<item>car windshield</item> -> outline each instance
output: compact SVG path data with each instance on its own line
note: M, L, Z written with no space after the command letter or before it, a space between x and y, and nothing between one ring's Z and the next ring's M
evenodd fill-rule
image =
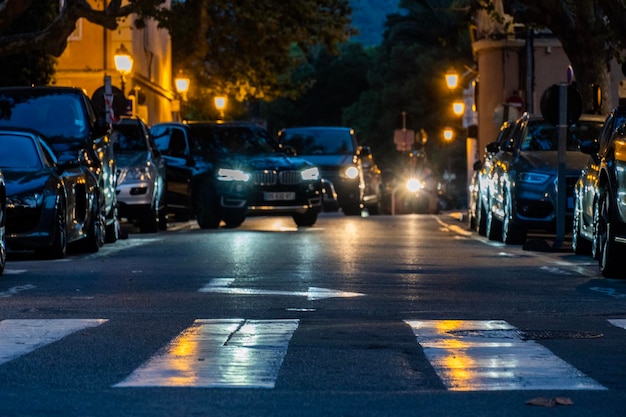
M353 144L352 137L349 130L340 129L334 130L312 129L314 130L301 130L296 129L292 130L284 130L282 137L282 141L287 145L294 149L297 154L302 155L322 155L345 154L353 154L355 151Z
M51 92L41 93L34 90L5 94L0 94L0 126L26 127L36 129L48 138L60 138L72 140L77 139L83 139L88 133L88 128L85 124L86 117L82 113L82 109L79 96Z
M558 151L558 131L556 127L544 121L529 121L526 134L522 141L520 149L523 151ZM601 132L603 122L599 121L580 121L569 126L567 132L567 151L577 151L579 147L579 143L586 140L592 140L598 138Z
M270 137L265 130L249 126L207 125L192 125L190 129L192 141L198 144L202 153L233 154L239 154L252 155L268 153L273 153L278 151L276 144Z
M111 139L114 145L114 152L126 152L147 151L148 149L146 137L141 134L141 130L135 125L125 125L121 124L114 127L111 133Z
M26 136L6 134L0 134L0 168L6 170L12 169L31 170L39 170L42 166L41 161L38 155L37 149L32 139Z

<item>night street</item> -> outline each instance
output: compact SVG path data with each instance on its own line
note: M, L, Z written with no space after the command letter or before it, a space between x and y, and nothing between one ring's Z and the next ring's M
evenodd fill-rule
M129 238L106 245L93 255L73 251L63 260L43 260L26 253L10 253L0 284L0 416L232 416L526 416L549 415L584 416L623 416L626 402L626 281L602 278L595 260L566 251L528 251L519 246L495 243L477 235L455 214L352 217L337 213L323 213L314 227L298 229L289 217L250 217L237 229L200 230L195 222L173 223L168 231L144 235L130 229Z

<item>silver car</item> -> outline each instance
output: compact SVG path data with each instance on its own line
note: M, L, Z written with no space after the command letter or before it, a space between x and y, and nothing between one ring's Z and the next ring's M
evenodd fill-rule
M114 152L118 170L117 185L116 189L120 217L138 226L141 233L153 233L167 228L167 219L165 165L160 152L156 147L149 135L148 128L140 118L124 118L113 125L111 137L114 147Z

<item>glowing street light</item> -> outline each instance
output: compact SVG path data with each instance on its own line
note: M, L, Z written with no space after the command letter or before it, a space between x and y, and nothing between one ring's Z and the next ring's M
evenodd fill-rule
M458 116L460 116L464 114L465 108L465 103L461 101L454 101L452 104L454 114Z
M176 90L182 97L183 101L187 101L187 93L189 89L190 85L190 79L184 74L183 70L179 70L177 75L174 81Z
M216 96L214 99L215 106L218 111L219 109L220 115L220 119L224 121L224 112L226 107L227 99L225 96Z
M454 138L454 130L450 127L445 127L443 130L443 137L445 141L449 142L453 140Z
M133 64L133 59L131 54L128 50L123 43L119 47L115 52L114 59L116 70L120 73L121 77L121 88L122 94L125 94L125 76L132 72Z
M451 90L452 90L456 89L459 83L459 74L455 71L451 69L446 72L445 77L447 87Z

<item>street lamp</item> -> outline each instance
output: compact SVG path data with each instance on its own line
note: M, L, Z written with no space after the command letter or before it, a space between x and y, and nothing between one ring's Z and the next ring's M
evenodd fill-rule
M215 106L216 108L220 113L220 119L224 121L224 112L226 107L227 99L225 96L216 96L214 99Z
M190 85L190 80L183 71L184 70L179 70L177 75L174 81L177 92L181 95L183 101L187 101L187 93L189 89Z
M132 56L123 43L119 47L115 52L114 59L116 70L120 73L121 77L121 90L123 95L125 95L125 76L131 73L133 66L133 60Z
M445 77L446 84L449 89L453 90L457 88L459 83L459 75L455 70L451 69L446 72Z
M458 116L462 116L464 114L465 110L465 104L463 101L457 100L452 103L452 106L454 114Z
M448 142L452 141L454 138L454 130L450 127L445 127L442 132L444 140Z

